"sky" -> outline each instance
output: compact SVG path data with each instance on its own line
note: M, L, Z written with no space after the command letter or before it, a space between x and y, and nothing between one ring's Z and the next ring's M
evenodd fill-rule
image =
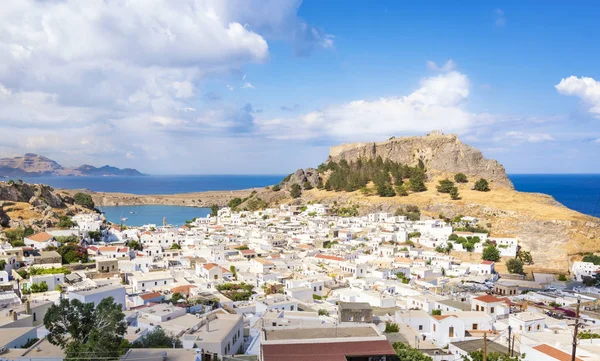
M37 152L70 167L85 164L131 167L150 174L282 174L321 163L327 157L330 146L342 143L387 140L390 136L423 135L432 130L451 133L503 164L509 173L598 173L600 169L600 29L600 8L596 1L565 2L561 1L423 1L177 0L82 1L76 0L24 0L3 3L0 9L0 158Z

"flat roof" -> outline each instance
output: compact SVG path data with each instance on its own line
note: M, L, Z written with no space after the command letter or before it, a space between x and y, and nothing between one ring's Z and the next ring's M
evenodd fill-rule
M332 338L366 337L377 337L379 335L375 329L371 327L329 327L325 328L321 328L277 329L265 330L265 338L267 341L278 340L290 340L309 339Z
M471 306L469 304L462 302L449 299L445 300L436 301L440 304L459 309L463 311L469 311L471 310Z
M347 309L351 310L362 309L372 309L371 305L369 303L365 302L338 302L338 307L341 309Z
M4 328L0 328L0 346L5 345L26 334L32 330L36 330L36 327L8 327Z
M451 344L464 351L468 353L474 352L483 349L483 339L477 339L475 340L464 341L456 342L451 342ZM487 347L488 353L495 352L505 354L507 354L509 351L507 347L500 344L492 341L487 341ZM515 353L519 353L515 351Z
M104 287L100 287L89 290L83 291L72 291L71 293L78 295L85 296L94 295L100 293L108 292L113 291L119 289L123 289L124 291L125 287L123 286L102 286Z
M130 349L125 355L120 358L122 360L163 360L163 353L167 353L167 361L188 361L196 359L198 355L195 349L184 349L162 348L157 349L147 348L138 348L134 349Z
M196 331L188 335L196 336L202 339L202 342L211 342L222 341L238 323L241 323L243 317L237 314L215 313L211 315L211 318L209 324L205 324ZM213 319L213 315L217 317Z

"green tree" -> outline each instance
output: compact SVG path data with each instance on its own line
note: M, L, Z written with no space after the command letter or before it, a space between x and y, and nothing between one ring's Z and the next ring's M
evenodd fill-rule
M318 311L318 315L321 316L328 316L329 314L329 312L327 310L323 309L319 309Z
M490 244L483 250L482 259L495 262L499 260L500 260L500 253L496 246L492 244Z
M460 183L467 183L468 181L467 176L463 173L456 173L454 177L455 182Z
M433 310L432 311L432 315L435 316L437 315L438 316L442 315L442 310L440 309L435 309Z
M518 274L522 274L523 272L523 262L520 260L516 258L512 258L506 262L506 266L509 273Z
M181 245L177 243L173 243L171 247L172 250L179 250L181 249Z
M565 274L559 274L558 277L558 281L564 282L568 281L568 279Z
M95 205L93 201L91 196L88 194L80 192L79 192L74 195L73 200L74 198L74 203L83 207L90 209L94 209Z
M483 178L480 178L475 184L473 189L479 191L485 192L490 191L489 184L487 180Z
M449 193L452 200L459 200L460 198L459 192L457 187L452 187Z
M210 212L211 217L217 217L218 215L219 206L215 204L213 204L210 208L211 210L211 214Z
M291 197L296 198L300 197L301 195L302 194L300 185L299 185L295 183L291 185L290 192Z
M181 293L177 292L176 292L174 293L173 293L170 299L170 302L174 304L177 304L179 300L185 299L185 298Z
M88 263L89 259L87 251L85 248L73 243L69 243L62 246L58 249L58 253L61 255L63 264L80 263L78 262L84 263Z
M50 343L60 347L65 353L67 359L74 359L86 361L92 361L100 358L107 359L112 358L117 359L121 352L121 343L127 327L121 305L114 302L113 297L108 297L99 302L96 308L93 303L83 303L78 300L61 299L58 305L53 304L48 310L44 318L44 325L49 333L47 338Z
M516 258L525 264L530 265L534 263L532 257L531 253L529 251L525 251L525 250L520 249L518 250Z
M101 231L90 231L89 230L88 235L93 242L100 242L102 239L102 235Z
M278 184L277 184L271 187L271 189L272 191L277 192L281 190L281 186Z
M132 240L126 243L126 245L130 248L137 251L142 251L143 249L143 245L139 242L136 240Z
M130 347L134 348L182 348L182 343L179 338L170 333L166 333L161 327L156 327L151 331L146 334L142 339L132 343Z
M452 189L454 186L454 182L453 182L446 178L447 179L444 179L439 181L439 185L437 187L437 191L441 193L450 193Z
M306 181L303 183L303 187L305 190L309 190L313 189L313 188L312 184L308 181Z
M412 192L423 192L427 190L427 188L424 183L425 179L425 174L422 172L415 172L415 174L410 177L409 180L409 186Z
M595 265L600 265L600 256L599 256L592 254L588 254L584 256L582 260L584 262L589 262L594 264Z
M399 332L399 327L397 323L387 322L386 321L385 331L383 332L388 333L395 333Z
M398 357L399 361L434 361L431 357L426 355L422 353L418 350L404 343L400 342L394 342L392 345Z
M0 259L0 270L3 271L5 270L6 264L6 260L4 259Z

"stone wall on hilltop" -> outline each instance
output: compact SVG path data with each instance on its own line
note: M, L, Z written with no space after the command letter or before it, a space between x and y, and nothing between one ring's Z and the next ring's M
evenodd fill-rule
M338 161L342 159L349 161L361 158L374 158L381 156L384 160L388 159L413 166L417 164L420 159L424 162L430 176L439 173L462 173L472 177L482 177L492 181L492 184L513 188L512 183L506 174L504 167L495 160L485 158L479 150L461 142L456 135L445 135L435 131L425 136L417 136L394 138L383 142L355 143L338 145L330 148L330 160Z

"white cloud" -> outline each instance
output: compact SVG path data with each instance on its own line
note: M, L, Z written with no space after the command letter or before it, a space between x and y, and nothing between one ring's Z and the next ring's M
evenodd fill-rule
M343 104L331 106L292 118L256 118L255 123L260 132L274 138L283 139L303 139L323 137L344 140L369 140L404 133L420 133L435 129L442 129L446 131L461 131L471 126L473 117L466 111L462 109L462 103L468 98L470 85L468 77L460 72L452 71L441 75L422 79L419 88L408 96L382 98L373 101L359 100Z
M511 131L504 134L508 138L513 139L521 141L526 141L532 143L537 143L547 141L551 141L555 139L548 133L529 133L518 131Z
M243 89L254 89L255 87L249 82L245 82L242 86Z
M232 85L226 84L228 85L225 85L226 88L231 91L235 89L234 88Z
M113 1L90 0L84 3L76 0L46 1L23 0L3 3L0 14L0 134L9 136L0 137L0 154L17 154L26 151L46 154L66 163L113 163L117 165L133 153L137 162L163 158L183 159L177 154L197 147L199 137L209 133L211 140L220 137L230 139L231 133L246 129L251 117L237 105L225 101L214 104L202 101L203 94L197 94L206 74L239 73L245 64L266 62L269 57L269 40L282 40L308 50L333 46L322 43L330 37L298 17L299 0L183 0L179 1L155 0L150 7L145 0ZM303 32L313 33L313 37L303 38L297 36Z
M428 61L426 62L427 66L430 70L437 71L448 72L453 70L456 69L457 65L452 59L449 59L446 63L441 66L438 66L436 62L432 61Z
M560 94L579 97L585 104L588 108L588 111L598 118L600 118L600 82L590 77L582 77L570 76L570 77L561 79L561 80L555 87Z
M500 27L504 27L506 23L506 20L505 15L503 10L498 8L494 10L495 24L496 26Z

